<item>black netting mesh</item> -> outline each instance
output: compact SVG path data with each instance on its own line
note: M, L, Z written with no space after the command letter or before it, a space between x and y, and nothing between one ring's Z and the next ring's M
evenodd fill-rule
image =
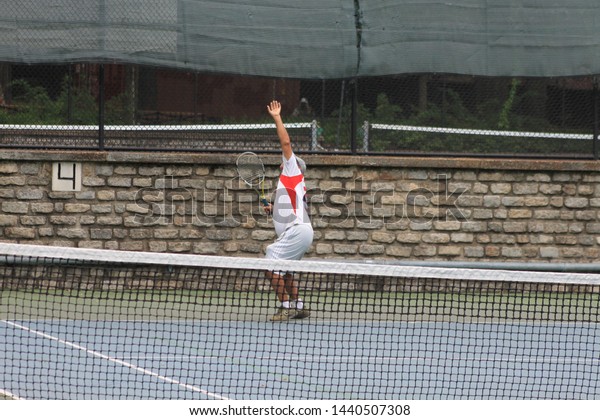
M1 64L0 69L1 104L0 111L0 143L5 146L173 150L275 150L276 137L264 107L274 97L282 102L285 120L299 151L414 154L427 154L592 157L595 153L594 141L598 123L598 96L594 77L539 78L480 77L436 74L400 75L341 80L310 80L210 74L144 66L83 64L34 66Z

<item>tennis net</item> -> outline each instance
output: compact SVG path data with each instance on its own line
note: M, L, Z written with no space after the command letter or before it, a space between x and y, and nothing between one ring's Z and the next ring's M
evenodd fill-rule
M432 399L600 399L600 274L539 272L314 261L273 261L259 259L63 248L1 243L0 254L0 392L5 398L50 399L357 399L381 400ZM311 317L278 322L269 320L279 307L268 273L293 273Z

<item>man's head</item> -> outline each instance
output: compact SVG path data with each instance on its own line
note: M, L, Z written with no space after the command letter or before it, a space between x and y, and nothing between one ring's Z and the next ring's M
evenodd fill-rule
M296 156L296 159L301 170L302 174L304 174L306 170L306 163L300 158Z
M302 159L297 156L296 157L297 163L299 168L300 168L302 174L304 174L306 170L306 164L303 159ZM280 165L280 170L283 170L283 164Z

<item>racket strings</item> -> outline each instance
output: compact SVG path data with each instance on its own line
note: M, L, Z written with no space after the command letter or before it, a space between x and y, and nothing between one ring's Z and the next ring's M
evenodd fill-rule
M260 196L261 200L265 200L265 171L264 166L260 158L255 154L251 152L246 152L239 156L237 160L237 168L240 179L250 186L255 189Z
M258 167L254 165L249 165L247 166L243 166L239 167L239 174L241 179L246 182L254 185L258 185L262 183L264 179L265 175L264 169L262 167Z
M240 155L237 160L237 167L240 178L245 182L253 184L257 184L264 180L265 174L264 166L260 158L255 154L251 152L247 152Z

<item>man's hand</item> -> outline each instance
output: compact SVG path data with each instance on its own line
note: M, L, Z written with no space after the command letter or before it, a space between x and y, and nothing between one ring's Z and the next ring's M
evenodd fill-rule
M267 107L269 114L273 117L280 116L281 110L281 104L277 101L273 100Z
M278 137L280 141L282 152L286 160L289 160L293 154L290 137L283 123L281 115L281 105L277 100L273 100L267 107L269 113L272 117L275 123Z
M272 213L273 209L273 205L271 204L270 204L266 206L263 206L263 208L266 214L269 215Z

